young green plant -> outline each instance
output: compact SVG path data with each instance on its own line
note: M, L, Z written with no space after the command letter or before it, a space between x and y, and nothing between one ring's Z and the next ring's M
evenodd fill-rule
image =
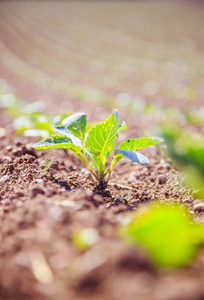
M149 164L149 159L136 151L149 146L158 144L162 142L162 138L145 138L143 137L135 139L128 139L121 143L117 149L113 147L119 133L127 128L127 127L124 121L121 126L119 123L119 114L115 109L112 114L106 119L103 122L95 124L90 130L86 131L87 125L87 117L85 113L78 113L68 117L62 121L62 125L54 127L60 135L54 135L50 138L41 141L35 144L33 148L38 149L61 148L69 149L76 154L76 155L83 163L90 172L94 181L99 182L102 188L108 183L112 170L116 163L120 161L124 156L133 162L145 165ZM113 150L114 151L111 163L107 168L107 160Z
M44 173L44 177L46 175L48 170L51 165L56 164L56 162L49 162L48 158L46 161L46 165Z
M131 218L128 224L122 225L119 229L119 235L126 243L142 249L148 254L149 254L152 260L156 265L167 268L184 266L190 262L196 254L204 239L203 236L203 226L196 225L189 214L186 209L182 208L175 204L172 207L172 203L167 203L153 204L141 207L136 213L131 215Z

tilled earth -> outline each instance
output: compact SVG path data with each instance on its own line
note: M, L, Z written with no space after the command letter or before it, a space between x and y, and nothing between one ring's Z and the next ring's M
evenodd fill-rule
M57 300L70 299L103 299L118 300L122 299L161 300L204 300L204 252L202 248L194 260L185 267L175 270L162 270L156 267L146 253L137 248L127 246L118 236L118 227L127 221L130 215L140 207L154 201L171 201L187 207L196 222L203 222L204 214L194 207L199 202L183 185L183 181L175 167L166 156L163 146L151 147L140 151L150 159L150 166L139 166L124 159L119 162L112 174L111 183L104 191L97 189L87 171L74 155L60 149L38 151L31 148L37 139L18 136L14 133L10 117L1 109L0 117L0 134L0 299L34 299L38 300L45 299ZM182 5L172 4L165 5L158 1L153 4L132 3L129 7L122 3L114 7L114 2L104 4L100 3L91 5L86 1L79 10L79 4L64 4L64 9L56 2L7 2L1 1L0 6L1 57L0 62L1 77L7 81L25 101L43 100L49 113L55 113L63 110L84 111L88 116L88 121L101 121L112 112L101 102L85 102L81 100L85 95L74 94L69 86L70 82L82 86L91 85L103 90L106 95L117 95L125 91L129 93L138 93L135 98L140 98L142 93L147 101L152 101L167 108L173 106L183 110L199 107L202 103L203 88L202 83L202 30L198 30L203 23L199 7L187 6L184 14ZM119 135L118 143L129 137L134 138L142 136L144 130L156 134L156 128L161 116L156 113L151 115L127 112L125 105L119 109L121 121L126 121L128 129ZM83 228L94 229L96 239L92 246L85 251L79 250L72 241L72 235ZM186 47L182 48L178 41L181 31L185 37ZM203 124L198 127L188 125L187 129L204 132ZM161 47L155 51L155 36L159 37ZM52 164L44 175L47 158ZM49 19L54 15L57 21L55 28ZM70 24L65 20L66 14L70 15ZM168 12L170 17L167 25L165 16ZM151 23L145 22L151 16ZM27 38L32 31L32 39ZM133 79L137 77L137 87ZM171 97L167 97L172 87ZM156 23L158 14L160 22ZM131 17L126 18L126 12ZM150 31L152 25L155 31ZM135 12L137 18L133 18ZM174 22L180 26L174 26Z
M110 185L103 191L97 190L87 172L75 156L62 150L38 151L31 148L35 140L16 135L7 128L6 135L1 138L0 158L1 162L0 195L0 220L1 236L0 259L0 291L1 299L122 299L172 299L200 299L204 298L203 277L204 252L200 253L196 260L186 267L176 271L162 271L157 269L145 253L126 245L117 237L118 227L123 224L130 214L141 206L151 201L166 200L174 201L189 207L189 211L194 214L196 220L202 223L202 213L193 211L193 202L189 193L183 188L176 171L172 171L170 164L161 157L161 148L151 147L142 152L150 159L150 165L145 167L123 160L119 164L113 172ZM78 230L84 228L95 228L97 235L97 239L94 245L85 251L78 250L72 243L72 235ZM46 159L57 164L52 164L44 176ZM121 197L126 193L125 200ZM130 128L130 133L135 130Z

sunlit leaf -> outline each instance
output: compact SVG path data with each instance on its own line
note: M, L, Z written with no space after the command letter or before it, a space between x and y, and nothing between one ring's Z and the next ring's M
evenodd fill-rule
M187 214L187 211L178 207L174 207L165 204L161 204L158 206L152 205L141 210L134 216L129 224L122 228L122 234L126 241L139 247L142 247L151 256L153 261L158 265L165 267L176 267L184 265L192 259L196 253L198 244L199 244L204 240L203 233L203 228L195 225L192 220Z
M114 149L116 152L132 161L138 163L145 165L148 165L149 164L149 160L146 157L139 153L134 151L119 149Z
M159 137L140 137L142 138L132 139L128 139L120 144L119 149L129 150L136 151L143 148L154 145L161 144L159 143L163 142L163 139Z
M119 146L119 150L127 150L136 151L143 148L150 146L156 145L161 143L162 141L163 143L163 139L159 137L151 137L144 138L146 137L140 137L142 138L132 139L128 139L120 144ZM118 151L117 150L117 154L114 157L116 162L120 160L124 155ZM145 164L147 164L146 162Z
M106 154L111 152L113 148L116 139L117 133L119 126L119 116L117 111L114 111L111 115L111 116L106 119L101 123L96 124L94 127L92 127L88 134L86 141L86 146L89 151L94 154L98 155L100 154L105 156Z
M56 131L64 136L65 135L69 138L70 138L72 142L74 145L82 147L80 139L76 137L73 133L63 126L55 126L55 129Z
M82 143L85 139L86 128L87 122L87 118L86 114L82 113L79 113L72 115L68 117L64 120L63 119L62 126L66 127L69 131L70 131L78 138L82 140Z
M88 135L86 139L85 145L88 150L92 155L92 158L95 162L98 173L100 178L103 176L107 160L107 159L109 155L113 149L117 134L117 133L119 126L119 116L117 111L113 111L113 112L110 117L109 117L102 122L97 124L93 127L91 129L88 133Z
M122 125L119 125L119 128L117 132L117 136L121 131L123 131L127 129L127 126L125 122L123 121Z
M73 144L71 139L65 136L61 136L55 135L56 136L52 136L52 138L49 138L41 141L33 145L33 148L38 149L42 149L59 148L63 148L68 149L73 151L77 154L80 153L81 149L79 146L76 146Z

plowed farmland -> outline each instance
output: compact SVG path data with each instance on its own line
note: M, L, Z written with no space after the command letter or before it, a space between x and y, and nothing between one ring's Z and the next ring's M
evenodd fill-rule
M63 149L39 150L31 148L40 138L16 134L14 117L0 100L0 290L0 299L31 299L36 300L95 299L118 300L122 299L157 300L204 300L204 251L202 245L196 256L181 268L160 268L143 248L125 244L118 234L118 228L126 223L131 215L150 203L171 203L187 209L188 213L198 225L204 222L204 205L184 183L179 171L169 158L163 145L153 146L140 151L149 158L150 164L143 166L124 159L120 161L113 171L109 185L103 190L97 190L90 175L75 155ZM14 97L26 106L37 101L43 103L45 112L51 116L65 112L85 112L90 122L101 122L110 115L113 109L118 109L121 121L127 122L127 130L119 134L117 144L128 138L159 135L160 122L176 121L192 135L203 134L204 72L204 6L192 2L158 1L21 1L0 1L0 97ZM73 242L73 236L87 228L94 238L87 249L82 249ZM46 161L52 163L46 171Z

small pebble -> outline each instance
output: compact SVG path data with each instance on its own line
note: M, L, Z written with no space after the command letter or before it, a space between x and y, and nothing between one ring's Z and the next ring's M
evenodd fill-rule
M167 177L165 175L161 175L159 178L159 184L165 184L167 181Z
M43 180L41 179L36 179L35 181L39 183L43 182Z
M163 167L168 169L169 171L171 168L170 164L169 164L165 162L164 164L163 162Z
M9 181L9 176L7 175L5 175L0 178L0 183L5 183Z
M2 159L4 161L11 162L12 160L13 159L9 156L3 156Z
M193 201L189 199L185 199L181 201L184 203L189 203L189 204L193 202Z
M2 138L6 136L6 132L5 128L0 128L0 138Z
M195 204L193 209L195 213L196 212L203 212L204 210L204 203L197 203L199 204Z
M13 150L12 149L12 148L9 144L7 147L6 145L6 150L9 151Z

